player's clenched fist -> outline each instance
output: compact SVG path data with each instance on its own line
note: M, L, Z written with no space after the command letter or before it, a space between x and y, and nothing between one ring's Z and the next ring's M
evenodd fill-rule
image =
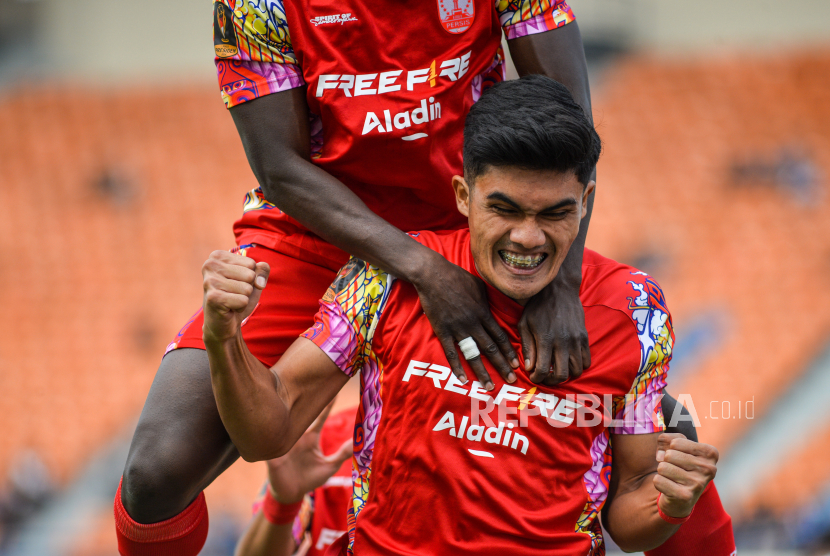
M716 475L719 453L713 446L688 440L681 434L664 434L659 435L657 457L658 464L657 473L653 479L654 486L661 494L658 503L663 513L673 518L682 518L689 515L708 484Z
M269 265L263 262L258 263L251 258L225 251L214 251L203 265L202 269L204 293L203 302L204 317L203 338L205 342L221 342L235 337L243 321L256 307L262 290L266 285L270 270Z

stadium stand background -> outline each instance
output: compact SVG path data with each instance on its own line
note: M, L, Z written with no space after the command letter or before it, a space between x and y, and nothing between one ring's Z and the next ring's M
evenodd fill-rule
M0 305L4 309L0 327L0 555L106 556L116 554L110 505L132 431L165 344L200 303L199 267L212 249L232 245L231 224L238 215L243 194L255 185L233 125L216 92L206 3L0 0ZM830 548L830 406L825 399L830 383L830 4L819 1L774 2L754 1L675 3L639 0L572 1L584 37L591 71L595 118L605 146L588 246L652 273L665 287L678 334L669 390L697 413L701 440L717 445L723 455L717 483L735 524L741 554L825 554ZM212 529L203 555L228 555L250 512L250 503L265 476L262 465L239 462L207 490Z

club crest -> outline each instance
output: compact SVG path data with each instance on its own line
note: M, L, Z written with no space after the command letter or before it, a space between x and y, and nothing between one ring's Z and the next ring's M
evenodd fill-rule
M474 20L475 14L474 0L437 0L438 4L439 17L446 31L455 34L462 33L468 30L471 26Z

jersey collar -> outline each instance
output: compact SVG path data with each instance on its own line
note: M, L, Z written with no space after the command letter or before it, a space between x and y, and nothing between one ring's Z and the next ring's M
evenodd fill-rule
M507 323L517 325L522 316L524 307L520 304L491 285L479 274L474 261L471 249L470 235L468 230L466 241L464 264L464 268L479 278L481 278L485 285L489 303L491 310L498 313Z

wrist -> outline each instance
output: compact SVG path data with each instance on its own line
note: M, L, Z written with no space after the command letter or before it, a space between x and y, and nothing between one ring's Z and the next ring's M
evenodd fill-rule
M433 277L436 271L446 259L434 251L417 243L417 248L412 251L407 257L409 261L405 270L405 274L400 277L413 285L418 291L434 281Z
M578 293L581 287L582 277L581 268L569 269L563 264L556 276L549 286L548 289L555 291L569 290Z
M688 520L693 512L694 508L694 504L690 509L685 507L681 508L675 507L669 501L662 497L662 493L658 493L657 502L657 507L658 513L661 519L671 524L681 524Z
M293 523L301 508L303 499L290 503L283 503L277 500L277 495L269 484L266 491L262 507L263 514L266 520L273 525L283 525Z

